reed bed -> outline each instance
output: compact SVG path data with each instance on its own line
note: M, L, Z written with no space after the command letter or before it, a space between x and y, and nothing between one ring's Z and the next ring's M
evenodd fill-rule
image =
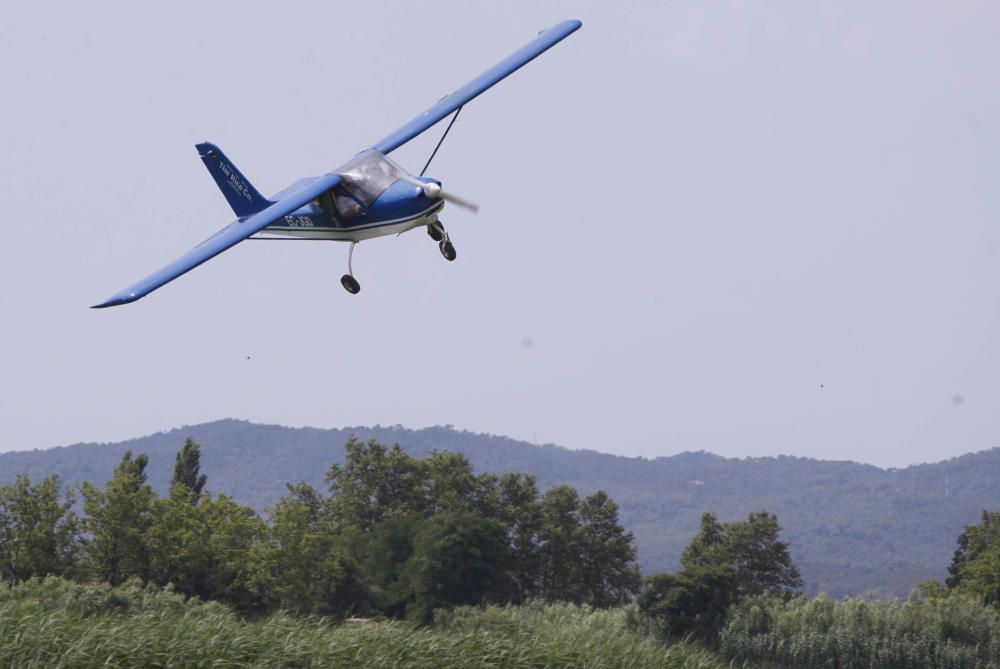
M772 596L747 600L732 611L720 640L720 650L726 658L768 669L1000 669L1000 612L969 598L954 596L885 601L864 599L831 600L822 596L815 598L799 597L786 601Z
M0 667L374 667L407 668L430 667L489 668L496 667L612 669L617 667L652 668L719 669L726 666L707 650L686 644L668 645L630 630L625 610L601 611L567 605L467 608L440 615L438 626L422 628L400 621L346 625L330 619L277 614L261 620L246 621L220 604L186 600L175 593L133 583L114 588L104 585L80 585L57 579L49 579L0 589Z

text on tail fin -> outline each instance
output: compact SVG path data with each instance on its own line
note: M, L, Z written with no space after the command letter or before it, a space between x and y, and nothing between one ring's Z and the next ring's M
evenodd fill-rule
M264 209L272 203L261 195L251 183L217 146L208 142L195 145L203 162L237 216L243 217L252 215Z

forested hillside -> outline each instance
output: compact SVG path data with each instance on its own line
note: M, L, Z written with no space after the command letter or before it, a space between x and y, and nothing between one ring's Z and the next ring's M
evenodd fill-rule
M177 451L188 436L202 444L202 464L211 492L226 492L242 503L264 510L287 492L285 483L304 481L324 490L324 476L331 463L342 462L345 442L351 435L399 444L410 454L424 458L432 449L463 452L478 472L531 472L542 490L558 484L572 485L584 495L603 488L620 504L622 524L635 532L644 573L676 569L682 550L698 528L702 511L713 510L721 520L742 519L750 512L764 509L777 515L809 592L824 591L834 596L869 591L904 595L922 579L943 578L962 528L977 521L982 510L1000 508L1000 448L933 464L890 470L848 462L831 462L792 457L728 459L704 453L688 453L649 460L530 444L500 437L463 432L442 427L411 431L400 427L346 428L341 430L297 429L223 420L114 444L81 444L47 450L0 454L0 483L11 483L18 473L28 473L34 481L55 472L68 484L107 481L126 449L149 454L149 480L160 494L166 494Z

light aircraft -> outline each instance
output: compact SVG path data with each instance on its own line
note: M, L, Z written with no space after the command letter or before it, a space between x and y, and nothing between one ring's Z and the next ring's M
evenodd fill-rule
M347 241L351 244L348 255L348 273L341 278L342 286L353 295L361 289L353 275L352 260L354 248L359 241L424 227L449 262L456 258L456 251L438 216L447 202L477 212L478 206L442 189L441 181L423 175L464 105L580 28L581 21L567 20L539 33L533 40L393 132L324 176L302 178L269 199L262 195L216 145L207 142L196 145L199 155L238 218L173 262L92 308L103 308L129 303L137 300L246 239L303 239ZM413 176L386 155L449 116L454 115L420 174Z

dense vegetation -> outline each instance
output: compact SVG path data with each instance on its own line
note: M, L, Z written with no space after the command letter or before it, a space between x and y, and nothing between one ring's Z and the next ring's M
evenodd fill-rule
M126 451L102 488L88 481L65 489L55 474L33 483L26 473L0 488L0 665L17 666L155 665L392 666L720 666L721 661L765 667L1000 668L1000 513L985 511L960 533L946 583L926 582L909 601L833 600L800 595L802 579L774 513L752 511L745 520L724 522L708 511L681 556L681 570L640 578L633 535L620 524L617 504L602 490L582 497L572 486L556 485L542 493L531 474L476 474L464 455L435 450L422 459L375 441L348 440L344 458L327 469L324 493L307 483L290 484L265 517L225 495L210 495L198 445L189 438L175 457L169 495L161 498L147 480L148 456ZM357 614L371 617L352 627L340 622Z
M778 540L777 518L764 512L750 515L747 522L720 524L711 513L704 515L701 528L683 554L684 569L678 574L660 574L649 577L637 601L642 623L664 638L696 638L718 649L721 656L735 664L780 669L1000 669L1000 601L996 600L1000 585L1000 513L983 512L981 523L964 528L949 572L953 575L945 584L928 580L905 601L855 598L835 601L821 595L815 598L793 592L801 582L784 543Z
M148 456L127 451L102 489L88 481L81 486L83 516L75 512L75 490L64 493L55 474L33 485L26 474L0 489L0 576L12 585L34 577L61 576L118 585L131 578L174 588L179 594L224 602L245 613L287 611L343 617L352 614L378 614L430 623L434 609L487 602L514 603L535 599L609 607L627 602L639 591L640 577L633 538L619 523L617 505L601 490L582 499L571 486L555 486L542 495L529 474L477 474L459 453L433 452L423 460L373 441L348 440L344 465L333 464L327 472L328 497L306 483L292 484L269 512L269 521L225 495L210 496L200 469L200 446L189 439L177 455L169 497L159 497L147 482Z
M713 644L726 620L731 606L750 597L766 594L781 596L789 595L801 586L801 578L789 555L788 545L779 539L780 528L774 515L764 512L750 513L747 521L720 524L712 513L704 514L700 529L684 552L682 559L684 569L675 574L663 573L649 576L638 600L639 612L664 636L678 638L694 637Z
M35 667L72 666L131 667L135 666L430 667L614 667L708 669L732 666L798 669L837 667L841 669L995 669L1000 666L1000 613L967 597L934 595L890 602L797 597L789 599L767 595L752 597L735 606L721 635L717 654L683 641L664 644L634 606L603 611L580 605L531 603L518 606L460 607L439 615L434 626L421 627L402 621L363 621L346 625L324 618L277 613L265 618L244 619L222 604L185 598L175 592L131 580L121 585L77 584L57 577L0 587L0 666Z
M201 447L189 439L177 455L169 496L160 498L147 481L148 456L127 451L103 488L86 481L80 488L83 514L77 514L76 489L64 490L55 474L33 484L26 474L0 489L0 623L0 664L15 666L381 666L721 667L713 653L684 643L666 644L635 626L636 612L622 608L641 588L632 535L619 525L616 504L602 491L583 498L570 486L555 486L542 495L530 475L475 475L463 455L435 451L422 460L374 441L348 441L344 463L331 466L326 475L329 496L304 483L292 485L265 518L224 495L210 496L200 467ZM342 624L347 615L375 615L357 625Z
M1000 606L1000 512L991 512L983 510L980 524L967 526L958 539L958 546L949 569L949 577L946 582L948 587L982 598L986 602L995 606Z
M338 625L328 619L276 613L264 619L245 620L218 603L205 603L133 581L114 587L107 585L81 585L56 578L0 588L0 665L25 669L62 666L141 667L367 667L550 668L721 669L726 665L706 650L682 643L665 645L628 627L626 610L598 611L585 606L562 604L455 609L435 627L418 627L405 622L364 622L358 625Z
M973 598L961 595L941 593L937 596L888 601L849 599L834 601L824 597L784 599L768 595L750 599L735 607L721 636L720 649L724 656L737 662L748 662L754 666L791 669L829 667L845 669L997 669L1000 665L1000 612Z
M477 472L529 472L542 492L558 485L571 485L583 496L604 489L620 506L620 523L635 534L639 561L646 573L681 569L681 554L705 511L714 511L722 521L743 519L750 510L766 509L780 517L807 592L825 592L834 598L872 591L904 597L922 580L943 578L961 528L977 521L983 509L1000 509L1000 448L939 463L889 470L847 462L825 462L789 457L734 460L696 452L655 459L629 458L532 444L443 428L408 430L401 428L294 429L227 420L161 433L119 444L84 444L45 451L0 453L0 483L13 483L17 473L28 473L33 481L58 473L64 485L107 481L126 449L150 455L149 481L159 496L169 495L171 471L177 449L187 435L208 446L203 460L212 492L223 492L260 512L273 507L286 492L286 482L304 481L320 491L325 488L324 474L331 462L343 463L343 443L352 435L387 443L399 442L407 453L423 459L434 449L464 453Z

